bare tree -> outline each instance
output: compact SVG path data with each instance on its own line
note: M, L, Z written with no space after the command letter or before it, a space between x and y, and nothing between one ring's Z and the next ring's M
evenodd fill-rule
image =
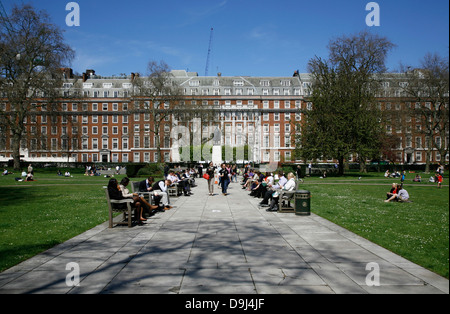
M74 51L64 43L62 32L56 25L52 24L47 13L43 11L37 11L30 5L14 6L10 17L1 17L0 22L0 99L9 104L4 109L0 108L0 114L3 121L12 135L12 149L15 169L20 169L20 150L21 142L26 130L25 121L32 113L33 104L41 105L44 98L48 104L60 97L63 78L62 68L74 58ZM56 109L57 106L48 106Z
M131 98L134 104L133 112L137 114L144 113L149 113L154 124L150 128L150 132L154 135L157 152L157 162L161 163L161 131L165 122L170 121L172 114L180 108L181 98L181 89L173 79L169 66L163 61L158 62L150 61L148 65L148 74L145 78L139 75L133 76L133 86Z
M134 75L131 99L134 104L134 113L149 113L153 123L149 130L153 134L156 141L155 145L157 150L157 162L161 162L161 135L165 124L172 128L174 119L178 125L183 125L191 134L198 130L193 130L194 123L194 119L203 123L213 121L214 118L212 106L205 104L195 96L188 96L184 95L183 89L172 73L169 66L163 61L158 62L150 61L148 67L146 76ZM193 136L189 136L189 142L184 145L192 145Z
M449 151L448 139L449 129L449 64L448 59L442 57L437 54L428 53L421 62L420 69L409 70L412 68L410 67L406 69L404 82L400 82L404 93L410 99L414 101L409 109L409 114L415 118L416 124L420 126L419 132L425 136L426 160L426 172L430 172L431 157L432 151L436 149L444 161Z

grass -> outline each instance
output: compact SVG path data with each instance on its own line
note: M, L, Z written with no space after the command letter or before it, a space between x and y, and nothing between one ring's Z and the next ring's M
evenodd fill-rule
M310 190L312 194L312 211L317 214L355 233L449 279L449 190L447 185L438 190L435 184L411 182L413 175L408 176L405 187L411 195L412 203L384 203L385 196L392 183L399 179L385 179L382 174L361 175L355 174L339 178L307 178L302 188ZM109 179L102 177L86 177L79 173L75 173L73 178L57 177L53 169L42 172L39 168L36 172L37 182L14 182L15 175L0 178L0 271L7 269L35 255L86 231L108 220L107 207L102 186L106 186ZM446 176L444 183L449 182Z
M304 188L310 190L312 195L312 211L317 214L339 225L412 261L449 279L449 190L447 185L438 190L435 184L405 182L405 188L411 196L412 203L383 203L393 181L398 179L386 179L378 175L364 177L360 180L356 177L321 179L306 179Z
M102 177L85 177L80 174L75 174L73 178L58 177L53 173L42 173L38 170L36 175L37 181L33 182L14 182L15 175L0 177L0 271L7 269L37 254L78 235L108 220L108 211L102 187L106 185L109 179Z

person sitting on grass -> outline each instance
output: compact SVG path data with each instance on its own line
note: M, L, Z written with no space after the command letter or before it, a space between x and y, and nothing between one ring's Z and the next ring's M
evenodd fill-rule
M11 172L10 172L6 169L4 169L4 172L3 170L2 175L7 176L5 175L15 174Z
M385 200L385 202L395 201L402 202L410 202L409 199L410 197L408 192L400 186L397 191L398 192L389 198L390 199Z
M30 172L29 171L26 177L26 181L30 182L31 181L35 181L33 174Z
M386 200L389 200L393 195L397 194L398 188L397 183L392 183L392 187L390 191L390 192L387 193L387 197Z

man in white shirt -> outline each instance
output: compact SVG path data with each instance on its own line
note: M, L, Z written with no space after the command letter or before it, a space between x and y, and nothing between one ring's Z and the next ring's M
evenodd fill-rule
M288 180L281 190L282 191L276 192L275 196L272 197L271 205L270 206L266 211L270 211L274 212L278 211L278 206L280 194L280 192L284 191L288 191L289 192L294 191L296 187L295 176L293 173L289 173L288 176Z
M269 201L272 197L273 193L277 190L281 189L287 183L287 179L285 177L283 172L281 170L278 174L279 180L277 184L275 185L271 184L273 185L268 184L268 189L264 196L264 199L258 204L262 207L269 207Z
M161 197L162 197L161 201L163 204L165 210L171 209L170 202L168 195L168 187L173 183L168 179L166 180L161 180L157 182L153 185L153 190L155 195Z

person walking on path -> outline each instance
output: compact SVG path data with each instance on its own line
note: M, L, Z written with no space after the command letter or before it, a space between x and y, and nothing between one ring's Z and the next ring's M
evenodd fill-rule
M206 173L209 177L208 181L207 179L208 185L209 195L212 196L213 196L214 192L215 176L215 168L212 161L210 163L206 170Z
M224 162L221 166L221 170L219 172L219 176L221 179L222 192L225 196L227 195L227 191L228 185L230 181L229 172L226 167L226 165Z

